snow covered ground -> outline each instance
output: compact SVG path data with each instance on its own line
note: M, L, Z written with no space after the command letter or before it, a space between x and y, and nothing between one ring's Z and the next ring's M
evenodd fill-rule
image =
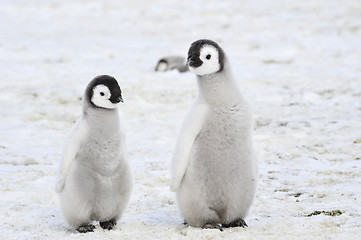
M172 0L150 1L134 0L130 1L54 0L48 1L0 0L0 9L0 239L253 239L358 239L361 232L361 2L357 0L238 1ZM186 55L190 43L200 38L209 38L218 42L227 52L243 93L252 102L255 118L255 141L259 155L260 176L258 192L250 214L246 220L249 226L245 229L205 230L184 226L176 204L175 194L168 190L170 161L181 124L197 92L195 78L191 73L180 74L176 71L162 73L154 72L155 64L160 57L171 54ZM80 234L69 228L62 215L54 187L61 151L70 128L81 113L81 97L88 82L98 74L110 74L117 78L124 93L125 102L121 107L126 124L129 158L134 174L135 185L129 205L114 231L104 231L98 226L94 233ZM316 211L328 211L341 210L343 215L330 216L326 214L312 215Z

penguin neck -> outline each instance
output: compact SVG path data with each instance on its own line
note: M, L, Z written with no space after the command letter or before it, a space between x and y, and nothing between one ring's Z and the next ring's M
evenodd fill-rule
M216 73L199 76L197 76L198 85L199 93L199 98L206 102L208 104L215 107L222 106L233 106L239 102L241 98L241 94L238 86L234 79L232 74L229 69L225 66L221 71Z
M117 108L113 109L106 109L90 107L87 107L83 112L85 118L91 128L90 130L96 132L97 134L108 135L106 136L118 135L120 127L119 122L119 111Z

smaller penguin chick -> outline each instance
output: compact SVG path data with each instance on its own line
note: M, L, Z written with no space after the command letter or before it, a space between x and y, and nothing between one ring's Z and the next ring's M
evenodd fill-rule
M155 68L155 71L167 71L171 70L176 69L180 72L185 72L189 70L187 65L186 64L186 60L184 57L180 56L166 56L168 57L164 57L159 60Z
M62 211L69 225L80 232L92 232L95 227L91 221L99 221L101 228L111 230L115 226L129 201L132 185L131 174L126 155L125 135L121 128L118 107L123 100L121 90L115 78L107 75L101 75L91 80L85 91L83 99L83 114L72 129L63 153L60 169L56 185L56 191L59 196Z

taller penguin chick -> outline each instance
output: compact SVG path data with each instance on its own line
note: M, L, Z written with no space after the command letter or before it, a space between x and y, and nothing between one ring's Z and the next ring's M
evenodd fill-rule
M178 205L185 220L191 226L206 228L220 228L225 227L248 226L244 220L254 199L258 174L258 169L252 142L253 121L250 107L241 94L231 71L228 60L222 48L215 42L203 39L192 43L189 50L187 63L191 72L196 73L199 91L194 105L189 112L186 118L178 140L172 163L172 171L171 190L177 192Z
M59 195L62 210L68 224L80 232L91 232L95 228L91 221L99 221L102 228L110 230L114 227L129 201L132 185L130 168L126 158L125 136L121 128L118 109L119 104L123 101L120 88L115 78L105 75L94 78L88 85L85 91L83 99L83 113L72 130L64 150L56 187L56 191Z

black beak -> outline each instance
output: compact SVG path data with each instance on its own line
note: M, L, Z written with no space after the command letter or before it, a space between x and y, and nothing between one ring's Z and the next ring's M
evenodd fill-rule
M202 60L200 60L199 56L194 54L195 55L188 56L187 63L188 66L191 67L198 67L202 65L203 64Z
M187 59L187 65L190 66L195 63L194 62L194 61L191 57Z
M115 104L121 102L123 103L124 102L121 95L120 95L116 98L110 98L109 100L113 103Z

